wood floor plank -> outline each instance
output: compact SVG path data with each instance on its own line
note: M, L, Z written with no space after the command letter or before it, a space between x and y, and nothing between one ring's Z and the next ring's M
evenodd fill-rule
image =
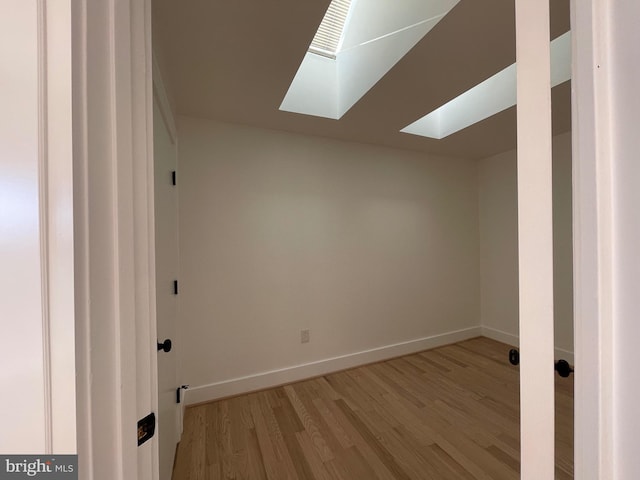
M314 398L312 401L319 413L322 417L336 439L345 450L355 445L353 441L345 431L343 427L336 418L322 398Z
M284 479L298 479L298 476L274 417L268 399L265 395L259 394L251 394L250 404L259 446L265 466L266 473L269 480Z
M419 478L429 478L447 480L455 480L458 478L438 456L429 448L425 448L425 445L417 439L413 432L403 426L394 429L394 440L396 444L408 454L407 462L415 464L415 472ZM431 443L428 447L435 444Z
M177 451L172 480L297 480L429 480L515 480L519 478L519 369L507 363L510 346L482 337L276 388L186 408L183 435ZM556 479L573 479L573 378L556 378Z
M309 412L309 406L305 405L296 391L293 386L286 386L285 390L290 400L292 405L318 453L323 462L331 461L334 457L334 453L328 444L326 436L322 434L318 424L318 419L313 417Z
M337 478L341 480L347 480L359 478L376 480L377 476L373 470L364 459L356 447L350 447L350 448L338 453L335 459L326 464L329 471Z
M390 469L380 456L380 452L376 450L375 446L370 443L370 438L360 430L345 416L344 409L339 407L337 401L326 401L327 408L329 409L356 447L374 470L378 479L383 480L391 480L405 477L392 474L393 466Z
M319 456L318 452L306 430L297 433L296 438L307 462L313 473L313 478L320 480L336 480L338 477L330 473L326 465Z
M252 427L247 430L247 441L248 459L249 465L247 478L253 480L265 480L268 478L265 467L265 463L261 453L258 439L255 428Z
M349 422L367 444L375 453L387 470L389 470L395 478L406 480L411 478L394 457L379 441L380 437L373 434L356 414L343 400L338 400L334 402L341 411L345 418Z

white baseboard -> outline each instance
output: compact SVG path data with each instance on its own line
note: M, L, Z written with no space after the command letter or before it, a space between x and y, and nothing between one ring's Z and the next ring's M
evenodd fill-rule
M519 346L519 337L516 335L492 328L484 326L480 326L481 335L512 346L517 347ZM554 354L556 360L561 359L565 359L569 364L574 365L574 352L558 348L555 348Z
M556 360L563 359L567 361L571 366L575 365L574 354L574 352L558 348L555 348L555 358Z
M515 335L499 330L484 326L481 326L481 335L486 337L515 347L519 347L519 336Z
M277 386L350 368L399 356L418 352L480 336L482 332L481 327L478 326L386 346L281 369L264 372L191 388L185 392L184 401L186 405L201 403L244 393Z

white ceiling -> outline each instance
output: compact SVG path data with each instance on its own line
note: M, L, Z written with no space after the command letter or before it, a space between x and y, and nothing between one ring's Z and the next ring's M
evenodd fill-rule
M463 0L339 120L328 119L281 111L279 107L329 4L328 0L153 0L153 21L154 47L175 111L180 114L347 140L470 158L481 158L514 148L516 143L515 106L442 140L431 139L399 132L404 127L511 64L515 62L514 2L510 0ZM570 130L570 82L565 82L552 90L554 135ZM569 0L552 0L551 5L551 39L569 30Z

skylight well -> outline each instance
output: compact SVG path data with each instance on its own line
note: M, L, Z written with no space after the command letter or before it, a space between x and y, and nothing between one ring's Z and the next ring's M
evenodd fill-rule
M355 104L412 48L457 4L460 0L333 0L330 5L281 105L279 110L334 119L339 119Z
M308 49L309 52L335 59L340 47L341 42L345 25L351 4L351 0L333 0L330 5Z
M496 74L404 128L401 132L437 139L442 139L515 105L517 98L517 64L514 63ZM551 63L551 86L555 87L571 78L571 32L569 31L553 40L550 45Z
M388 71L455 7L459 0L332 0L289 88L279 110L333 119L339 119L355 105ZM400 132L441 139L515 105L516 101L516 65L513 64L476 86L402 129ZM551 41L551 82L554 87L571 78L571 36L568 32Z

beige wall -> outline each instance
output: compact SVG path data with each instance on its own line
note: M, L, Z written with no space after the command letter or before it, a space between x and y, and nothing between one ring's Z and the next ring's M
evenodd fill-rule
M518 330L518 281L516 151L512 150L480 161L478 175L480 237L481 305L481 322L487 334L506 341L517 342ZM556 354L571 358L573 350L572 235L571 172L571 134L567 133L553 138L553 179L554 277L554 302Z
M518 335L518 261L516 155L515 151L509 151L480 161L478 175L479 211L481 319L482 326L514 336ZM513 338L505 339L514 342Z
M184 347L183 379L195 387L278 370L460 330L479 332L479 264L477 162L426 156L418 153L187 118L178 120L179 138L180 306ZM300 330L310 328L311 340L307 345L300 342Z

